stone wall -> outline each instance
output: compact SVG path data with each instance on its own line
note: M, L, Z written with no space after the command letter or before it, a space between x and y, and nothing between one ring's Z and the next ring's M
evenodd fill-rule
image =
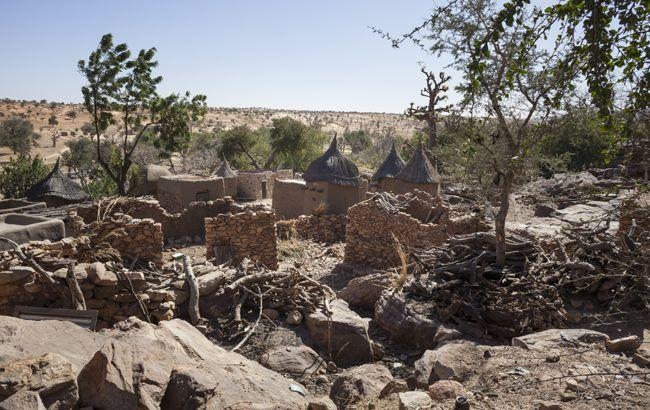
M156 200L137 198L122 197L115 200L89 204L82 204L77 207L77 213L87 223L97 220L98 208L101 215L106 214L123 213L139 219L150 218L157 222L161 223L164 240L168 242L174 239L185 238L193 239L197 236L202 239L205 235L204 219L229 212L236 213L249 209L257 210L263 209L263 205L237 205L232 198L226 198L213 201L191 203L180 213L172 214L163 209Z
M245 200L250 200L271 199L273 195L274 183L274 179L289 179L293 178L293 170L289 169L283 169L281 170L273 171L269 170L257 171L239 171L237 177L237 198ZM263 198L262 185L262 181L266 181L266 198Z
M320 242L328 244L345 241L347 218L345 214L334 215L306 216L298 217L296 224L296 232L301 238L312 239L317 242Z
M380 204L385 196L378 195L350 208L347 215L348 221L346 233L345 262L350 264L367 265L379 268L387 268L400 265L394 236L406 250L426 248L444 243L450 235L489 230L489 226L480 214L468 213L466 209L454 208L420 190L409 194L394 196L383 194L404 205L399 212L391 212Z
M264 211L256 212L249 211L235 214L224 214L205 219L207 258L215 257L215 247L230 247L233 263L237 264L247 257L254 261L262 264L272 270L278 268L277 251L277 243L275 227L275 213L271 211Z

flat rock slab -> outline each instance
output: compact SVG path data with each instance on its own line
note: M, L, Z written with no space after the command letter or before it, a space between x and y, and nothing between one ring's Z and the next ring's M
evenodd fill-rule
M577 342L588 343L604 343L610 339L606 334L587 329L548 329L543 331L513 338L511 345L527 349L541 349L572 345Z
M312 349L304 345L299 346L282 346L267 350L261 356L259 360L260 364L274 371L296 375L307 375L315 373L321 373L325 371L326 366L323 359Z
M375 362L374 364L367 364L347 369L340 374L333 384L330 391L330 397L340 408L354 403L367 396L378 396L382 390L393 378L389 370L384 366Z

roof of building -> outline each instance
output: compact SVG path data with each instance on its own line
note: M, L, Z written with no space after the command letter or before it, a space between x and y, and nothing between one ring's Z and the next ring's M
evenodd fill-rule
M57 160L56 164L46 177L31 187L26 193L28 200L37 200L49 196L58 197L67 200L80 202L90 198L88 194L82 190L81 186L66 176L60 171L59 160Z
M215 172L215 175L224 178L235 178L237 174L236 173L231 167L227 160L225 158Z
M398 153L396 149L394 140L393 140L391 149L388 155L382 164L371 178L372 181L378 181L385 177L393 178L405 167L405 163Z
M353 162L342 155L337 146L337 139L335 135L331 144L325 153L310 164L303 175L306 182L313 182L322 181L338 185L346 185L355 186L359 185L361 179L358 168Z
M429 160L424 150L423 143L414 153L404 167L394 178L417 184L440 183L441 179L440 175Z

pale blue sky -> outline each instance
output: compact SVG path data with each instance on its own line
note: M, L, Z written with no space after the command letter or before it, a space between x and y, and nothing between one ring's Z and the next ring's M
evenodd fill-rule
M438 70L442 64L413 46L395 49L368 28L372 24L394 33L401 33L420 23L433 6L432 0L359 0L315 1L301 0L211 1L113 0L108 2L67 0L50 1L20 0L0 0L0 97L19 99L80 102L83 79L76 69L77 60L86 58L96 46L102 34L112 32L117 42L126 42L132 50L154 46L158 48L159 74L165 78L160 87L161 93L189 91L207 94L209 106L260 107L276 108L402 112L412 100L423 102L419 94L423 81L417 62L424 61L432 68Z

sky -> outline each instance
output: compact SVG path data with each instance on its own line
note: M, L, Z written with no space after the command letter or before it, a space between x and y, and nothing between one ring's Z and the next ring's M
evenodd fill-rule
M85 81L77 70L77 61L88 57L105 33L113 33L115 42L126 42L134 53L143 48L157 47L159 66L156 73L164 77L158 91L162 94L188 91L207 95L209 107L260 107L285 109L390 112L402 113L411 101L423 104L425 99L418 94L425 81L417 63L421 61L437 72L445 64L410 44L397 50L367 27L376 26L394 34L402 33L421 23L433 7L433 0L328 0L324 1L298 0L183 1L113 0L109 2L66 0L49 1L21 0L1 0L0 5L0 98L73 102L81 102L81 87Z

